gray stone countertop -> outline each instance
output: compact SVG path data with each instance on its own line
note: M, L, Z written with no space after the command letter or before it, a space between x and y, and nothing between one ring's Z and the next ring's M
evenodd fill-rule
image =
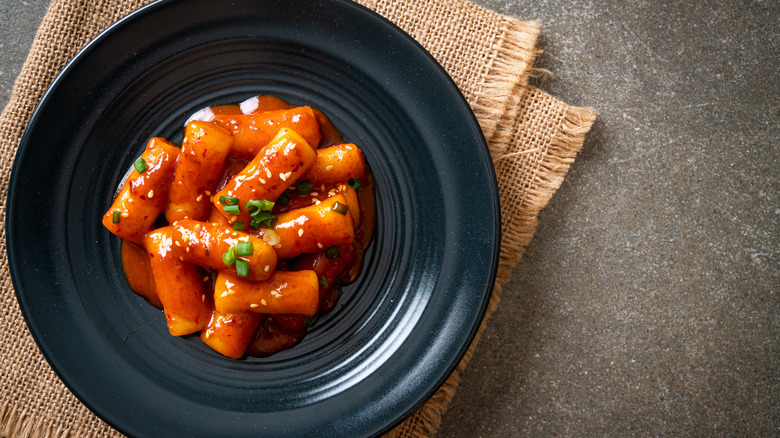
M540 47L545 51L536 64L555 74L535 79L534 84L573 105L595 107L600 113L583 149L558 192L541 215L537 233L505 291L440 429L440 437L596 436L780 436L780 179L780 3L776 1L543 1L477 0L483 6L523 19L539 20L542 24ZM44 0L5 0L0 5L0 106L5 104L48 3Z

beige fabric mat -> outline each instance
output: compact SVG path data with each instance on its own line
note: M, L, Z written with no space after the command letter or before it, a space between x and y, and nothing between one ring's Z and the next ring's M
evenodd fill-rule
M461 0L400 1L382 0L359 0L365 5L394 22L420 42L449 72L472 107L484 131L495 164L500 192L503 237L498 277L487 315L497 308L502 289L533 235L538 214L561 183L595 117L595 111L572 107L527 83L535 55L539 24L510 18ZM17 304L9 273L5 243L5 203L14 155L32 111L55 76L86 43L109 25L150 0L53 0L42 23L9 102L0 118L0 202L2 206L0 229L0 356L0 436L16 437L39 436L75 437L120 435L88 410L67 390L47 364L30 335ZM388 435L403 437L433 436L458 385L459 375L472 355L485 325L484 321L477 337L460 365L448 381L420 410Z

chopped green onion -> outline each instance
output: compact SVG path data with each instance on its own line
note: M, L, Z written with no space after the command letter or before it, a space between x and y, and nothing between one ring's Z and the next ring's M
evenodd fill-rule
M228 267L232 265L236 262L235 247L231 246L230 248L223 253L222 258L224 264Z
M324 276L319 278L319 284L323 287L327 287L329 283L328 283L327 279Z
M267 211L271 211L274 206L274 202L265 200L252 200L247 202L245 206L250 213L254 213L251 211L255 209L259 212Z
M239 258L235 260L236 268L237 275L243 277L247 277L249 273L249 266L247 261Z
M230 196L220 196L219 201L222 205L228 206L237 205L239 200L239 198L238 197Z
M143 173L148 167L143 158L140 158L134 162L133 165L136 170L139 174Z
M121 216L119 212L113 212L112 217L112 222L113 224L117 224L120 223Z
M307 318L305 322L306 326L310 327L311 326L315 324L318 319L319 315L319 313Z
M286 206L289 203L290 199L287 195L283 193L278 198L276 202L277 203L282 206Z
M356 189L356 190L361 188L362 184L360 180L355 178L350 178L347 184L354 189Z
M244 256L251 255L253 252L253 244L250 242L240 242L236 245L236 249L235 252L237 256Z
M233 224L232 229L235 231L239 231L243 230L244 224L244 222L240 221L238 221Z
M270 228L272 228L277 224L278 218L274 215L270 213L266 212L257 212L252 215L252 221L250 222L250 226L257 230L261 225L265 225Z
M340 252L337 247L338 246L331 246L325 250L325 254L328 259L334 259L340 257Z
M224 212L228 214L239 214L240 212L240 207L237 205L228 205L224 207Z
M297 185L296 192L301 196L307 195L312 189L313 188L313 184L307 180L303 182L302 182Z
M333 211L342 215L346 215L350 207L345 204L339 202L335 202L332 208Z

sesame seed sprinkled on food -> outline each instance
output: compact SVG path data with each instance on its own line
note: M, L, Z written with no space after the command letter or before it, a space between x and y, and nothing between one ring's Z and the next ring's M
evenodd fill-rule
M211 337L210 336L211 331L209 330L207 330L205 334L205 337L207 338Z
M179 256L180 261L184 261L184 258L180 256L180 258Z
M315 205L319 205L321 202L321 201L317 199L316 201L315 199Z
M223 292L220 296L222 298L224 298L228 296L228 292L227 291Z
M259 180L262 184L266 184L266 180L262 178L258 178Z
M273 177L272 176L272 174L269 168L268 170L267 168L266 172L266 176L269 178Z
M280 179L282 179L282 181L286 181L287 179L287 178L286 174L282 173L279 174Z
M320 250L321 248L322 250L323 246L322 244L318 242L317 245Z
M129 213L125 212L122 212L120 216L123 217L127 218L128 216L129 218Z
M205 294L202 294L202 302L205 302Z
M190 248L188 247L185 248L185 249L188 254L190 252Z
M175 243L174 241L175 245L181 247L181 245L179 241L175 241Z
M261 303L264 307L265 305L266 307L267 303L265 299L261 299Z
M330 165L326 166L325 170L327 171L331 171L332 170L334 166L333 165Z
M202 200L203 196L202 194L200 195L196 198L196 201L199 202Z
M319 193L317 192L312 192L309 194L313 197L315 197L319 195Z
M229 295L234 295L236 292L233 290L228 290L227 293Z
M302 237L302 234L303 236L304 231L303 229L299 229L298 232L298 236L301 237Z
M258 304L253 304L255 303L251 304L250 303L250 308L257 308L258 306Z
M211 196L211 192L209 191L205 191L206 196Z
M149 199L150 198L153 198L154 194L154 191L152 190L150 190L147 195Z
M264 269L265 272L269 272L270 268L270 265L266 265Z

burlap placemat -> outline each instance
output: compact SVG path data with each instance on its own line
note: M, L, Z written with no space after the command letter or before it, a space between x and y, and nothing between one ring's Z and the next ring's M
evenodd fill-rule
M535 45L540 25L510 18L461 0L400 1L382 0L359 0L365 5L394 22L415 38L437 59L453 78L474 110L488 141L497 174L500 196L503 234L498 276L488 311L488 317L497 307L502 288L533 235L538 214L561 183L595 117L593 110L572 107L527 83L536 52ZM0 117L0 202L2 206L0 252L0 435L9 437L46 436L120 436L117 432L94 415L70 393L47 364L30 335L17 304L9 273L5 243L5 204L13 158L28 120L44 92L57 74L81 47L109 25L151 0L53 0L39 30L7 106ZM420 410L391 432L391 436L418 437L434 435L458 384L459 375L470 358L485 327L484 321L476 339L450 379Z

